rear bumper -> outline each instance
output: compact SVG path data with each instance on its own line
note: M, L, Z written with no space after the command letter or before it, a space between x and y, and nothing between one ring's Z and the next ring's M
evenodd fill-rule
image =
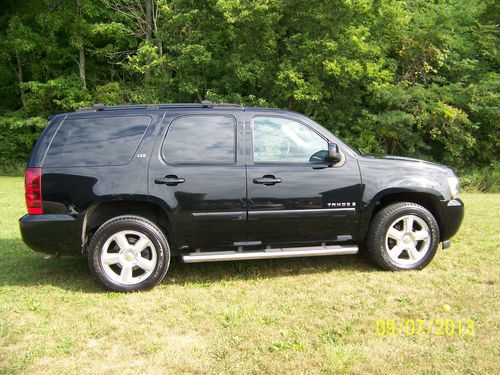
M463 219L464 215L464 204L460 199L456 198L448 201L442 201L441 204L441 241L445 241L450 239L456 234L459 229Z
M25 215L19 221L21 235L24 242L32 249L36 251L51 254L71 254L73 255L81 253L81 230L83 220L75 216L63 214L46 214L44 215Z

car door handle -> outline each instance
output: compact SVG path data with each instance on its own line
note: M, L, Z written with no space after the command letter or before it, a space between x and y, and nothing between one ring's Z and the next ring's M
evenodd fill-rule
M177 176L173 175L168 175L163 178L159 178L154 180L155 184L164 184L168 186L175 186L180 183L184 183L186 179L182 178L178 178Z
M273 185L277 183L281 183L283 179L279 178L275 178L275 176L271 175L266 175L261 178L254 178L253 181L256 184L263 184L269 186L269 185Z

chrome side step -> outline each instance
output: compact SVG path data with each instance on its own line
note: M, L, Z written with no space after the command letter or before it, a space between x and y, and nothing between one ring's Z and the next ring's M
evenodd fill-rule
M186 263L207 262L223 261L244 260L275 258L284 258L303 257L318 256L341 255L354 254L358 253L358 246L354 245L344 246L333 245L329 246L300 247L288 248L275 248L262 250L242 251L229 251L207 252L196 252L187 254L181 256L182 261Z

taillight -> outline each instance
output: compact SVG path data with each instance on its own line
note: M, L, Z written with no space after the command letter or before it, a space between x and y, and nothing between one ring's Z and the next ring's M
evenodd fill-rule
M25 172L25 195L26 203L28 214L33 215L43 214L42 202L41 181L41 168L27 168Z

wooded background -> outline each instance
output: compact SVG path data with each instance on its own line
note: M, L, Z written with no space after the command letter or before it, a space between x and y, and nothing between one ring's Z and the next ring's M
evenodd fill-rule
M451 165L464 175L465 182L480 189L499 188L499 71L498 48L499 2L494 0L333 0L329 1L265 0L9 0L0 2L0 165L5 169L25 162L49 115L69 111L98 102L106 104L215 101L284 108L304 113L365 152L379 154L388 153L430 159Z

